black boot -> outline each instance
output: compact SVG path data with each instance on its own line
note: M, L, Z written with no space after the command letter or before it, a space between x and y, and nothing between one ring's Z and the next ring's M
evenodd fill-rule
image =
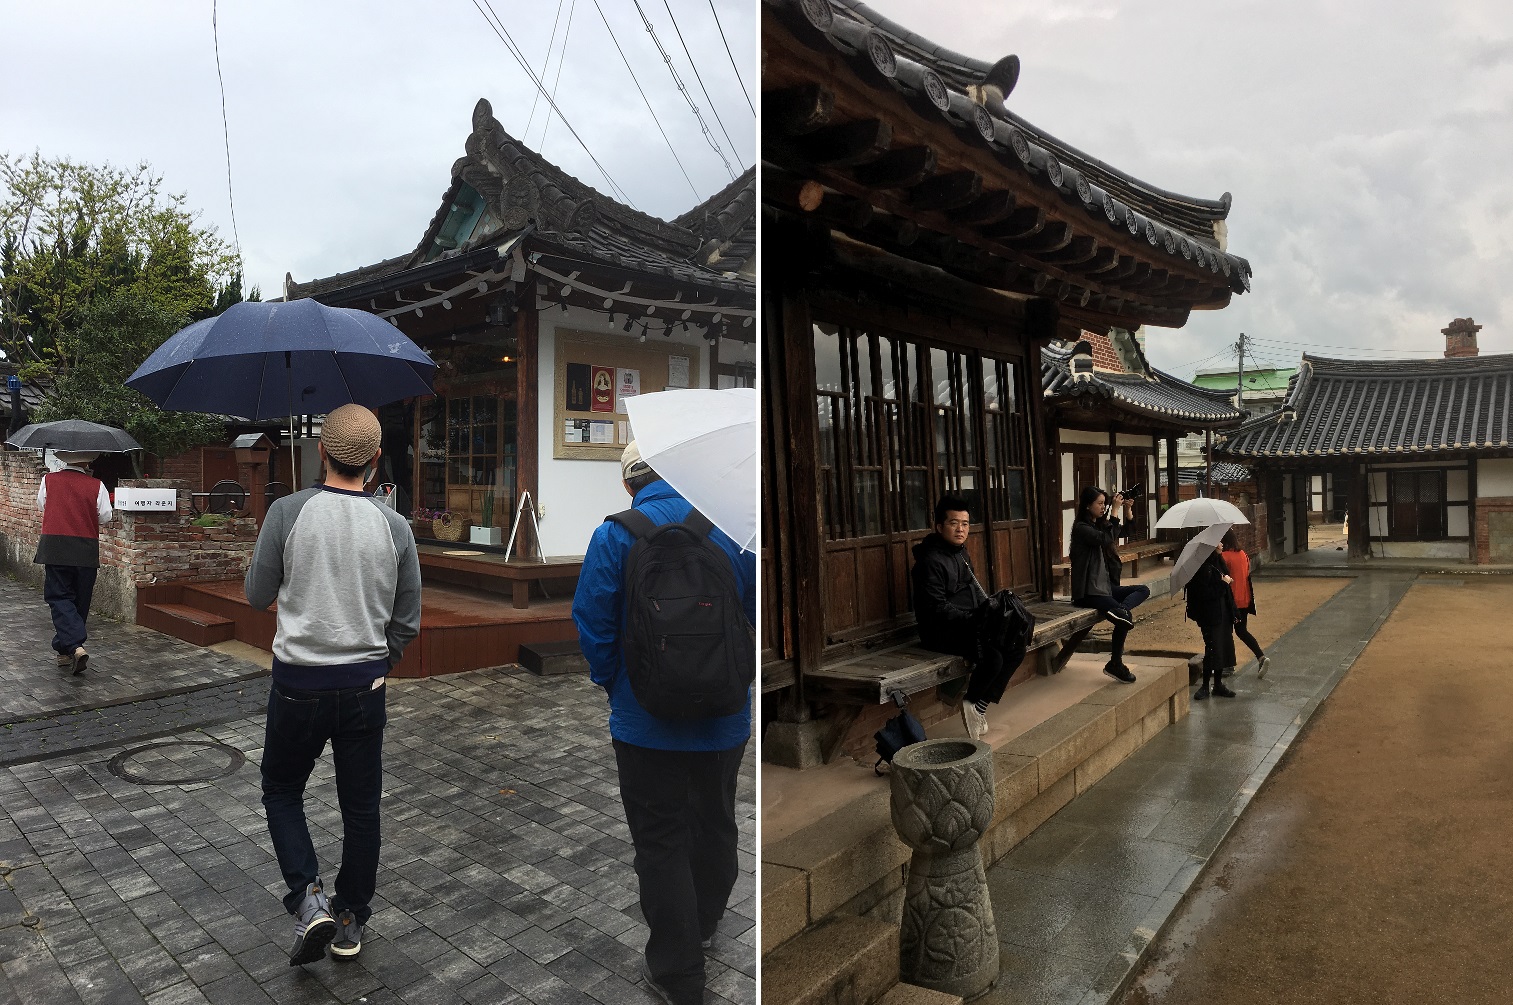
M1222 679L1216 679L1212 691L1215 696L1228 698L1232 698L1236 696L1235 692L1222 682Z

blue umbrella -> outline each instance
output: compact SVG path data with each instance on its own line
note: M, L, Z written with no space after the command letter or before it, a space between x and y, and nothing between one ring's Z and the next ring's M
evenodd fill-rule
M199 321L175 334L147 358L125 383L167 410L229 415L255 421L304 414L324 414L352 402L373 408L411 396L431 395L436 363L392 324L364 311L329 307L307 298L288 302L235 304L217 317Z

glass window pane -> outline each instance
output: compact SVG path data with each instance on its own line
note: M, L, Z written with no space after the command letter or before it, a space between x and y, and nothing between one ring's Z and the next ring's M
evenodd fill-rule
M842 393L845 389L840 364L838 330L835 325L824 323L815 323L813 327L814 354L816 369L816 389Z
M1020 469L1008 469L1005 473L1007 482L1009 501L1009 516L1011 520L1022 520L1027 519L1027 510L1025 494L1024 471Z
M933 348L929 352L931 368L931 379L933 383L933 402L938 405L952 405L952 399L949 375L949 354L944 350Z
M872 364L871 359L871 346L872 338L862 333L853 340L854 362L854 386L857 393L865 398L874 395Z
M880 510L881 504L880 471L859 471L857 475L857 513L860 532L864 537L881 533L881 521Z
M927 529L932 526L932 514L934 502L930 497L926 472L917 470L904 472L905 511L908 529L913 530Z
M1006 362L1000 364L1004 369L1004 381L1002 386L1003 410L1007 415L1017 413L1017 390L1015 364Z

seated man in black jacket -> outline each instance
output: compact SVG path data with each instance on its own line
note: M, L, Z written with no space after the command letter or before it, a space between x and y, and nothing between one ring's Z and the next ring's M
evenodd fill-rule
M970 517L966 500L947 494L935 506L935 531L914 547L915 564L912 571L914 605L921 642L928 649L964 657L974 663L960 712L969 737L978 738L986 732L985 714L989 704L999 701L1015 668L1005 668L1002 651L993 645L980 646L978 629L988 599L973 574L964 547L970 532Z

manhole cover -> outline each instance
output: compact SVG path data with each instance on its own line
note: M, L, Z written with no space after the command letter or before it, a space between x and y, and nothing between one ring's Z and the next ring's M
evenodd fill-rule
M233 747L215 741L170 741L148 744L123 751L109 761L109 770L118 777L137 784L168 785L209 781L226 776L238 770L245 761L244 755Z

